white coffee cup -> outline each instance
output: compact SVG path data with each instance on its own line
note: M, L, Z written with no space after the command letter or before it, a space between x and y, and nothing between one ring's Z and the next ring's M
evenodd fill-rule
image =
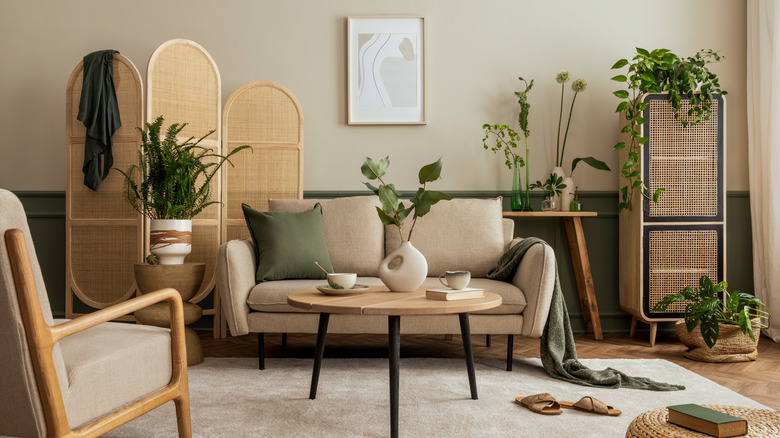
M355 285L357 277L357 273L329 273L327 275L329 284L332 283L342 287L344 289L351 289Z
M465 289L468 285L470 281L471 275L469 271L445 271L445 273L439 276L439 280L443 285L448 287L452 289L458 290Z

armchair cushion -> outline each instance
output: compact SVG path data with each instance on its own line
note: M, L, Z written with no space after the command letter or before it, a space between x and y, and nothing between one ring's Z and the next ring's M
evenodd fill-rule
M123 323L105 323L64 338L59 342L67 374L67 390L62 394L69 424L73 429L102 416L167 385L172 376L170 329Z
M316 261L326 270L332 272L333 270L325 239L322 217L322 208L318 203L310 210L298 213L284 212L260 212L245 204L242 205L246 221L254 242L257 262L256 279L258 283L270 280L297 279L326 279L325 273L315 265Z

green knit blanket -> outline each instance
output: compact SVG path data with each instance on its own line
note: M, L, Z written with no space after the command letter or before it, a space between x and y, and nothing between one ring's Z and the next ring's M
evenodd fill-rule
M567 309L561 289L556 262L555 281L549 315L540 340L540 355L544 369L551 377L581 385L608 388L626 388L659 391L684 390L684 386L659 382L643 377L633 377L612 368L601 370L592 370L580 363L577 354ZM487 278L510 282L514 276L521 260L529 248L536 244L546 244L542 239L531 237L522 240L507 251L500 259L497 267L490 271Z

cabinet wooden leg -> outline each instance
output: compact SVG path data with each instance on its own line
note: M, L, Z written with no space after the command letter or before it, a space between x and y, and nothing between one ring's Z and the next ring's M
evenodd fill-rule
M634 338L638 320L634 317L633 316L631 321L630 328L630 337Z
M657 325L659 325L655 322L651 322L653 323L650 323L650 339L649 339L651 348L652 347L656 346L655 345L657 330Z

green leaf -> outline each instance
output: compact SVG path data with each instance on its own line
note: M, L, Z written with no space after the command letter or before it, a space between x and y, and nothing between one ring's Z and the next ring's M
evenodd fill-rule
M617 107L615 111L619 113L624 111L626 110L628 106L628 102L624 101L617 106Z
M628 64L628 60L624 59L620 59L610 68L613 69L618 69L623 67Z
M610 79L617 82L625 82L627 81L627 77L624 75L617 75L613 77Z
M420 184L424 184L427 182L431 182L436 180L440 178L442 167L442 159L440 158L434 162L424 166L420 170L418 176Z
M632 131L632 129L631 125L627 125L623 127L620 132L623 133L628 133Z
M637 53L646 57L651 57L650 52L645 49L637 47L636 50Z
M375 161L369 157L364 157L363 163L361 167L361 171L364 176L370 180L374 180L382 177L385 173L386 167L384 172L380 167L380 164ZM388 165L389 163L389 157L386 157ZM385 159L381 160L384 161Z
M613 94L617 97L621 99L626 99L630 96L629 95L628 91L624 90L618 90L613 92Z
M703 340L708 347L711 348L714 346L718 339L719 335L719 326L717 318L713 315L712 317L700 320L700 328Z
M612 170L603 162L593 157L585 157L583 158L575 158L572 162L572 169L571 173L573 173L576 166L581 160L590 166L598 170L603 170L608 171Z
M397 211L398 207L398 199L394 191L388 187L383 185L378 188L378 195L384 211L388 213L392 212Z
M623 141L619 142L613 147L613 150L617 150L624 149L626 146L625 142L621 142Z
M375 194L373 195L378 195L378 188L374 186L367 182L364 182L364 185L370 190Z
M384 225L395 225L400 227L400 221L396 218L392 217L389 215L379 207L376 207L377 212L381 221Z

